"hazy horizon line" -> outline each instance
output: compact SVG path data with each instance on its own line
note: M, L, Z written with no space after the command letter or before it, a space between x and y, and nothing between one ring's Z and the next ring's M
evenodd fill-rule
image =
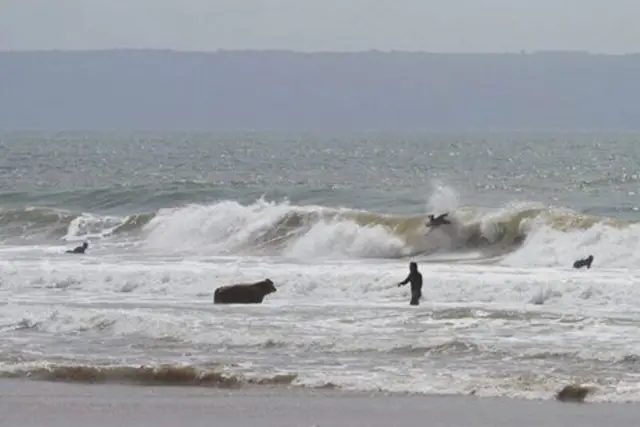
M170 48L116 47L112 48L66 48L56 49L52 48L38 49L0 49L0 53L90 53L127 52L156 52L198 54L235 53L275 53L312 54L369 54L373 53L386 54L410 54L433 55L522 55L559 54L602 56L633 56L640 55L640 51L636 52L614 53L580 50L560 49L556 50L550 49L530 50L524 49L517 51L436 51L393 49L344 50L306 50L286 49L232 48L220 48L213 50L186 50Z

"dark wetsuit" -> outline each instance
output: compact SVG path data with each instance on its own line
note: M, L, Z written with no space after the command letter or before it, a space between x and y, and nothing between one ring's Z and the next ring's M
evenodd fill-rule
M398 285L404 285L410 282L411 286L411 292L412 296L411 298L410 305L418 305L420 299L422 295L421 292L423 283L423 279L421 273L417 271L410 272L406 279Z
M434 215L428 215L429 219L427 226L433 226L433 227L442 225L451 224L450 220L447 219L448 213L444 213L435 218Z
M593 259L593 257L591 254L590 256L584 259L578 260L574 262L573 267L577 269L581 268L585 266L590 270Z
M72 250L65 251L67 252L65 253L83 254L84 254L88 246L89 245L83 244L85 245L79 246L77 247Z

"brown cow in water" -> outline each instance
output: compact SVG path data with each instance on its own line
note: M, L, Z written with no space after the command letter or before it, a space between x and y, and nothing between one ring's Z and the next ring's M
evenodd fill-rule
M271 293L276 292L276 288L271 280L267 278L266 280L251 284L237 284L219 287L214 291L214 304L261 304L265 296Z

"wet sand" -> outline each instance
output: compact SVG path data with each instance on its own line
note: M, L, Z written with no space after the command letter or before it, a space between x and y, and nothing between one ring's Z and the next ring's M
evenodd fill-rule
M354 393L331 390L312 390L263 387L235 390L177 387L138 387L114 385L84 385L15 380L2 380L0 384L0 427L32 427L105 426L152 427L186 426L247 427L259 426L274 427L387 427L391 426L506 427L567 427L637 426L640 418L640 404L574 404L560 403L553 400L535 401L489 398L443 396L416 396Z

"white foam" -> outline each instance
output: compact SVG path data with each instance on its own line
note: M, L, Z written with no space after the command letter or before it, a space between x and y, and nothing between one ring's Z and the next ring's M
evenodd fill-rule
M331 257L342 256L351 258L360 257L386 258L391 257L397 257L408 254L410 250L401 238L393 234L386 228L380 225L365 227L359 225L353 221L347 220L333 220L331 221L321 221L289 245L284 252L285 256L298 258L309 259L316 257Z
M194 205L162 210L144 227L145 248L159 253L180 253L209 255L269 253L304 259L329 258L395 258L422 251L433 251L453 248L459 237L456 230L451 231L433 230L428 239L423 237L424 229L416 230L416 236L399 236L391 227L356 223L354 216L359 212L348 209L331 209L318 206L295 206L286 201L278 203L260 199L253 204L243 205L233 201L223 201L208 205ZM458 204L458 195L452 188L436 183L428 204L435 211L453 211ZM299 215L296 223L287 232L277 229L288 226L286 221L295 215Z
M553 367L587 377L630 381L625 365L618 365L626 354L640 354L640 340L633 331L640 318L639 272L611 269L580 274L571 269L459 265L421 264L425 283L423 304L415 309L408 306L409 289L394 286L407 274L406 262L317 260L313 263L262 258L236 258L222 257L183 261L149 258L143 261L112 255L97 263L63 257L41 260L0 261L0 298L8 303L0 308L0 327L3 332L2 350L53 360L108 361L112 363L250 363L242 368L257 373L273 369L299 373L299 384L330 382L348 388L443 393L467 393L473 390L479 395L547 396L570 379L568 375L546 372ZM268 276L279 289L259 306L214 306L211 301L213 289L222 284L260 280ZM546 352L576 352L590 361L535 358ZM427 350L455 340L477 346L479 350L455 348L440 352ZM621 395L608 385L598 399L636 399L629 389ZM537 378L519 377L518 371L528 370L541 373ZM529 303L542 293L544 306ZM584 293L594 289L598 291L585 300ZM529 354L529 359L516 359L521 354ZM55 284L70 283L64 288Z
M437 214L447 212L452 212L456 210L460 207L460 196L454 188L438 180L436 180L431 183L431 191L427 203L427 212Z
M72 241L102 238L111 234L118 226L122 225L126 218L114 216L99 216L88 213L84 213L72 220L68 227L66 235L63 238L63 240Z
M149 248L155 249L215 254L234 253L268 231L289 213L294 210L288 202L281 203L267 202L262 199L255 203L247 206L231 201L220 202L212 205L190 205L178 208L161 210L144 228L147 233L147 244Z
M247 206L234 202L222 202L207 206L193 205L175 209L163 210L145 227L147 247L157 251L168 252L181 252L215 255L242 253L254 253L267 245L273 245L275 241L264 241L263 237L270 232L274 232L282 221L292 214L315 212L320 215L329 210L321 207L312 206L298 207L286 202L278 203L261 200ZM383 226L360 226L353 220L339 215L330 219L321 217L306 227L302 225L292 230L295 235L294 239L282 239L287 241L279 253L288 257L301 258L332 257L396 257L412 251L404 241ZM330 210L335 213L350 212L347 210ZM272 238L276 240L287 236L280 235Z
M632 225L621 228L616 228L598 223L585 230L563 231L555 230L544 224L537 226L530 234L522 248L506 257L502 262L504 265L515 266L558 266L571 267L575 260L586 257L591 254L595 257L591 268L636 268L640 263L640 253L637 249L640 245L640 226Z
M530 234L522 248L503 259L499 265L447 264L448 260L474 260L472 255L439 254L428 258L439 263L419 263L424 278L423 301L419 307L408 307L409 289L395 285L407 275L407 260L392 260L413 250L398 236L383 226L361 226L349 215L323 217L326 208L261 201L247 205L225 202L163 210L143 229L144 245L128 252L107 242L84 257L66 256L48 246L3 248L0 270L0 330L3 334L0 352L43 363L53 360L131 364L166 363L225 363L254 373L273 370L298 372L297 383L315 385L329 382L351 389L467 394L547 398L570 381L595 382L599 389L595 400L640 400L630 364L640 355L640 339L636 331L640 318L640 271L637 267L638 226L616 229L599 223L586 230L563 232L548 227L542 218L516 223ZM461 210L456 192L440 185L429 200L429 212L455 211L453 233L435 229L423 243L437 249L453 243L467 224L478 224L486 237L500 237L499 225L525 210L540 207L532 204L514 204L488 211ZM262 280L269 276L279 289L256 306L213 306L212 290L223 284ZM298 227L277 253L247 256L245 250L263 245L265 235L296 212L318 213L318 221ZM573 260L591 253L596 257L592 270L572 270ZM78 221L67 237L83 238L92 233L80 230Z
M389 226L360 224L354 219L355 211L330 209L317 206L294 206L287 202L268 202L262 199L247 205L227 201L206 205L191 205L180 208L161 210L144 229L144 249L157 253L199 255L268 254L303 259L332 258L395 258L421 252L428 254L444 251L460 251L470 236L479 231L487 242L500 243L505 238L527 235L523 247L508 255L501 263L507 266L570 266L577 259L593 253L597 267L620 267L639 264L640 258L636 251L640 238L640 226L633 225L614 228L599 222L587 229L564 231L554 230L548 225L549 217L541 204L529 202L511 203L497 209L483 210L459 208L459 197L450 187L436 185L428 203L430 212L451 211L452 226L427 231L418 228L408 235L399 235ZM294 215L299 215L292 224L288 224ZM286 232L277 228L290 227ZM534 216L539 209L543 214ZM553 214L559 215L560 211L556 209ZM575 215L568 210L565 215Z

